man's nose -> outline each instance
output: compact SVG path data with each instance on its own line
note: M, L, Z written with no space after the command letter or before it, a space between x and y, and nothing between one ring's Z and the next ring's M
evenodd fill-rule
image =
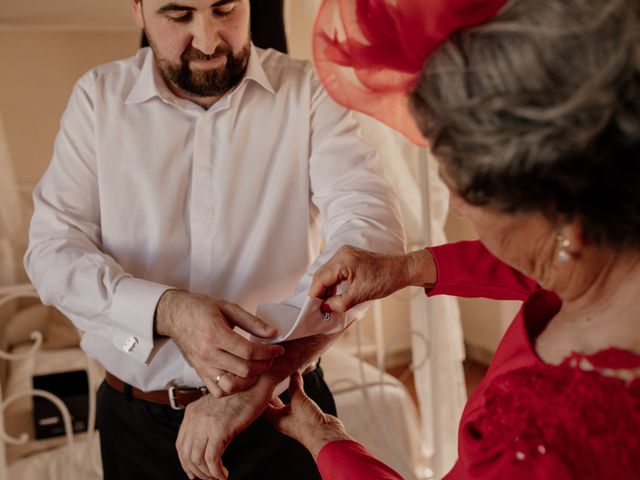
M193 34L192 46L206 55L210 55L214 53L220 41L219 29L214 19L208 18L202 18L198 21L194 22L192 36Z

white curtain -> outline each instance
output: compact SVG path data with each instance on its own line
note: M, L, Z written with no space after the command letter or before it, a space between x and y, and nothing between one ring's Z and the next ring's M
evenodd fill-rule
M0 287L16 283L17 266L14 251L14 245L20 230L21 218L19 194L15 175L9 152L8 144L0 112Z
M419 367L415 373L415 383L420 405L426 452L430 460L430 467L434 478L440 479L450 470L457 458L457 439L458 425L466 400L466 387L462 363L465 357L464 342L457 299L445 295L428 299L422 294L411 298L411 324L414 331L419 332L419 336L413 336L412 350L413 362ZM430 152L423 150L419 161L420 171L419 176L422 196L423 232L422 238L427 245L438 245L446 242L444 227L448 211L448 191L438 176L436 163Z
M410 299L413 364L418 367L414 373L423 425L423 446L431 471L415 472L418 478L441 477L451 468L457 457L457 427L466 399L466 392L462 362L464 358L463 338L457 300L450 297L427 298L421 291L415 290ZM412 144L401 135L379 122L359 114L364 138L379 151L384 162L386 172L399 197L409 243L409 248L413 250L446 242L444 227L448 211L448 193L438 176L435 162L428 152ZM320 0L288 0L285 4L285 18L290 52L294 57L311 59L311 27Z

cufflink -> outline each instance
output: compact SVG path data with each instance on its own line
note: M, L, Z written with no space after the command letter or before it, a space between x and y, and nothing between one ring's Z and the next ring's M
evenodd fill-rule
M129 339L125 342L123 346L123 350L128 353L133 351L138 344L139 342L137 338L138 337L129 337Z
M331 319L331 311L332 311L328 304L324 303L323 302L320 306L320 311L322 319L324 323L328 323Z

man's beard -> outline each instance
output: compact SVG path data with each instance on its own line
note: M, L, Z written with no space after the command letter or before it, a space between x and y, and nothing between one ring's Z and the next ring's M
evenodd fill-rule
M209 56L190 46L182 53L179 65L172 64L158 56L152 42L150 42L161 73L166 82L171 84L180 90L190 95L198 97L220 97L237 85L245 75L251 50L251 43L247 42L236 56L229 45L225 43L217 47L214 53ZM210 60L222 56L226 56L226 63L211 69L190 69L190 62L200 60Z

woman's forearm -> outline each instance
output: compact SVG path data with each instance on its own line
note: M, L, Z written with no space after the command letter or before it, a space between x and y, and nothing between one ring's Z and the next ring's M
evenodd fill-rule
M429 249L422 249L405 254L405 260L407 264L408 278L407 282L409 286L413 286L430 288L434 286L437 280L437 271L435 261Z

